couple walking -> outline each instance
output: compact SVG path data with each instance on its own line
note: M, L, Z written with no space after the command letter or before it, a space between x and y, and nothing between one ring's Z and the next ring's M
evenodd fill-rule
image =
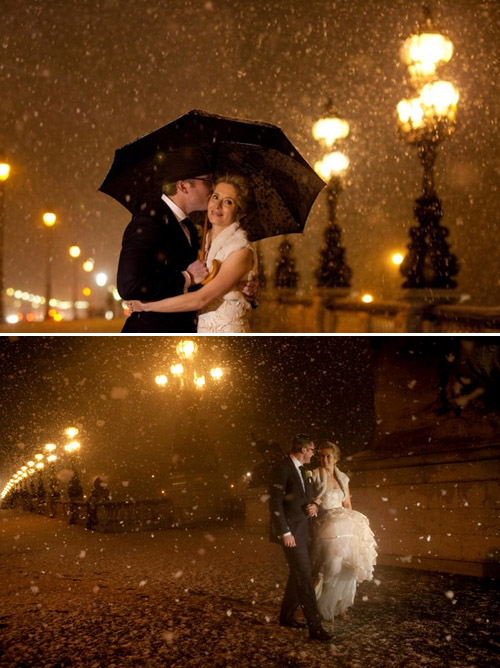
M181 179L163 184L158 200L132 218L124 234L118 269L118 290L131 312L122 331L126 333L170 333L193 332L208 333L248 331L248 312L257 270L256 252L240 225L240 219L252 210L253 193L246 179L239 174L228 174L213 180L200 150L197 164L190 155L190 163ZM197 231L189 216L192 212L206 210L211 227L207 236L207 256L198 260L199 244ZM219 269L214 278L202 286L215 263Z
M315 445L307 435L299 434L292 439L289 455L273 468L270 484L271 541L281 544L289 567L289 575L280 611L280 626L292 628L308 628L311 639L330 643L334 637L323 627L323 621L332 621L337 614L347 619L346 610L353 604L357 582L372 578L373 568L376 559L375 542L367 518L359 512L352 510L348 483L350 479L335 466L341 455L338 446L328 442L319 448L320 467L312 471L305 469L315 453ZM295 613L300 605L307 624L296 620Z

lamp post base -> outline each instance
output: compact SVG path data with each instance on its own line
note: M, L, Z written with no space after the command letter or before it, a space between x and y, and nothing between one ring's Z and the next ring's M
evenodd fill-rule
M417 289L450 290L457 287L457 282L451 278L458 273L458 262L456 256L452 254L446 238L449 234L448 229L440 224L442 216L442 209L440 199L434 194L424 194L416 200L414 212L419 224L410 229L411 242L408 246L409 252L402 263L400 271L407 279L403 284L402 288Z

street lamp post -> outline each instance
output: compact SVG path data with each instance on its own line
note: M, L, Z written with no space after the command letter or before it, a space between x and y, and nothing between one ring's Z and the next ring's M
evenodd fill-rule
M55 472L55 463L57 459L57 455L55 453L56 445L52 443L45 444L45 450L49 453L47 457L47 461L50 465L49 490L49 517L55 517L56 513L56 504L60 497L60 492L58 483Z
M439 224L443 214L441 202L436 193L434 179L434 167L438 145L455 131L456 110L459 94L451 82L438 80L437 71L440 64L449 61L454 50L450 40L433 28L429 9L425 7L425 22L403 45L401 52L402 59L408 68L411 84L416 97L402 100L397 105L399 129L405 141L415 146L423 168L422 195L416 199L414 210L418 225L410 229L411 242L408 246L409 251L400 266L400 271L406 278L403 288L453 289L457 284L453 278L458 272L458 259L451 253L446 239L449 234L448 229Z
M4 239L5 217L5 182L8 178L10 173L10 165L4 161L0 161L0 323L4 322L5 315L4 296Z
M327 182L326 192L327 196L328 221L324 234L324 245L320 253L320 262L316 272L317 286L321 288L349 288L352 272L345 260L345 250L341 244L341 230L336 221L338 198L344 187L345 177L349 164L349 160L343 152L334 149L337 143L349 135L349 123L331 112L331 103L329 102L326 109L326 116L318 120L313 127L313 136L328 151L321 160L316 162L314 167L316 172Z
M175 433L172 444L172 462L182 464L185 457L178 456L175 451L178 447L182 453L185 449L184 442L191 441L196 430L203 429L197 413L198 401L201 394L208 392L209 388L217 386L225 376L225 371L220 367L205 368L196 360L196 356L198 348L196 342L189 340L181 340L176 348L178 358L170 366L168 371L163 371L155 376L155 381L158 387L164 390L171 388L171 397L176 399L183 395L188 399L187 404L178 404L175 412L176 416Z
M73 440L64 446L65 451L69 454L73 474L68 484L69 512L69 524L76 524L78 516L78 503L83 501L83 488L76 469L75 455L80 450L80 441ZM78 427L70 427L65 430L65 434L71 439L74 439L79 433Z
M52 279L51 275L52 259L52 229L57 220L56 214L48 211L43 214L43 222L47 230L46 239L46 284L45 297L46 301L45 308L45 314L44 319L49 321L50 317L49 313L50 309L50 301L52 297Z
M81 250L79 246L75 244L69 248L69 254L71 258L72 268L72 292L73 314L73 318L75 321L78 317L77 307L78 295L78 264L77 260L80 256Z
M279 254L276 266L274 281L274 286L277 288L297 289L299 276L297 270L296 272L295 260L293 256L293 249L291 241L289 241L288 236L285 236L279 247Z

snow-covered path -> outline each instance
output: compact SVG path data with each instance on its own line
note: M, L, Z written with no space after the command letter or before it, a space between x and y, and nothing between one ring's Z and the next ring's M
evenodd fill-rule
M277 618L286 570L279 547L270 544L265 536L249 533L241 526L114 535L92 533L58 520L6 510L0 512L1 639L0 666L14 668L111 667L163 668L167 667L230 666L351 667L432 666L461 668L497 665L499 645L494 642L494 624L498 624L500 604L492 583L466 577L392 568L377 567L374 581L360 586L350 622L336 622L333 646L310 642L306 632L279 628Z

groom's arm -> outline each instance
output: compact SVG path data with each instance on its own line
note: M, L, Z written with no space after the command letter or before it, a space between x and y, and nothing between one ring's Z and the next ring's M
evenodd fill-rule
M269 491L270 496L269 503L271 518L271 525L276 536L281 537L287 534L292 535L284 512L284 503L287 485L288 473L284 465L279 465L273 469L271 476Z
M119 260L117 282L118 292L123 299L135 299L143 301L153 301L172 296L183 294L186 283L186 279L182 270L156 250L160 244L158 226L147 216L140 216L132 219L125 231Z

